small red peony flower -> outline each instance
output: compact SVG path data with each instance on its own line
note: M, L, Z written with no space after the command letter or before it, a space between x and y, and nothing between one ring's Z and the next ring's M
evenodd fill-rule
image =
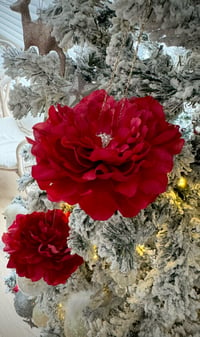
M184 141L181 137L178 126L170 124L166 121L162 106L154 99L150 97L123 99L117 102L103 90L97 90L81 100L73 109L66 106L49 107L49 118L45 122L34 125L34 134L35 140L28 140L32 145L32 154L36 156L37 163L32 169L32 175L37 181L41 189L46 190L50 201L64 201L72 204L79 203L82 209L94 219L106 220L118 209L124 217L132 217L137 215L139 211L155 200L158 195L166 190L168 182L167 175L173 168L173 156L181 151Z
M67 240L69 233L68 218L70 214L64 213L60 210L50 210L46 213L42 212L34 212L30 214L23 215L21 214L17 215L15 220L8 229L8 232L3 234L2 240L5 244L4 251L10 254L9 261L7 265L8 268L15 268L18 275L27 277L33 281L37 281L42 278L50 285L57 285L65 282L76 269L83 263L83 259L79 255L70 255L70 250L67 245Z

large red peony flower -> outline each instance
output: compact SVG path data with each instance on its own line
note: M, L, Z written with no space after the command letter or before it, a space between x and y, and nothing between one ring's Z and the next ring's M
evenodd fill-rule
M67 245L67 240L69 233L68 218L70 214L64 213L60 210L50 210L46 213L42 212L36 212L24 215L21 214L17 215L15 220L8 229L8 232L3 234L2 240L5 244L4 251L10 254L7 268L15 268L18 275L27 277L33 281L37 281L42 278L50 285L55 285L65 283L72 273L83 263L83 259L79 255L70 255L70 250Z
M32 145L32 154L36 156L37 163L32 169L32 175L37 181L41 189L46 190L50 201L64 201L72 204L79 203L82 209L94 219L104 220L109 218L117 209L126 217L133 217L142 209L155 200L158 195L166 190L168 181L167 173L171 171L173 166L173 155L178 154L182 149L184 142L177 126L170 124L166 121L162 106L154 99L150 97L123 99L117 102L103 90L97 90L81 100L73 109L66 106L49 107L49 118L45 122L34 125L34 141L28 140Z

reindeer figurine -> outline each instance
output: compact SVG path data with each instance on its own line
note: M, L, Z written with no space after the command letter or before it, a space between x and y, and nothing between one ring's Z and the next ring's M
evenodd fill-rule
M51 34L52 28L47 25L39 19L37 21L33 22L30 15L29 9L29 5L32 0L18 0L10 6L11 10L21 13L23 31L24 45L24 50L27 50L31 46L37 46L41 55L46 55L52 50L57 51L60 61L60 72L61 76L64 76L65 70L65 55L63 51L59 46L55 38Z

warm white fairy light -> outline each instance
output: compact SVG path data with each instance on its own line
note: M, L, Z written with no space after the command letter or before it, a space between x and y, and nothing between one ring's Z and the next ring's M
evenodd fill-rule
M178 180L177 183L177 187L183 189L185 189L187 186L187 179L185 177L181 176Z

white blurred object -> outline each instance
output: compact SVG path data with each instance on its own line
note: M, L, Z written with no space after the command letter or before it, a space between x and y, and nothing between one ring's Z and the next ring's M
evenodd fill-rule
M31 138L33 133L32 130L33 125L43 121L43 116L33 117L30 113L22 119L17 121L11 116L6 117L4 118L0 118L0 170L10 170L15 171L20 177L24 172L24 165L27 165L23 161L21 154L22 147L27 143L26 138L27 136Z
M32 116L30 112L25 117L20 120L15 120L10 111L8 106L9 92L11 83L11 79L6 75L2 64L0 64L0 170L4 170L15 171L20 177L24 172L24 167L26 164L21 156L21 152L22 148L26 143L26 138L27 136L31 138L33 133L32 129L33 125L39 122L43 122L43 116L38 116L36 117ZM3 52L3 48L11 47L13 45L11 43L5 40L0 39L0 51Z
M33 309L32 318L34 324L38 326L36 327L46 327L49 319L45 312L43 311L42 310L40 306L37 302Z
M87 333L86 334L86 329L84 324L84 320L82 315L83 311L87 306L90 302L90 298L93 293L91 292L93 291L80 291L80 292L72 294L65 303L65 313L64 328L65 336L70 337L85 337Z
M6 226L7 228L12 224L15 219L17 214L27 214L28 212L28 210L20 204L15 203L11 203L11 204L7 206L8 207L4 210L3 214L6 220Z
M9 116L9 111L7 103L8 101L9 92L11 79L6 75L5 75L3 71L0 71L0 117L1 117Z
M25 277L21 277L17 275L16 278L16 282L20 290L26 295L33 296L37 296L39 295L46 290L48 286L45 281L42 280L44 279L37 280L39 281L34 282L29 279Z

